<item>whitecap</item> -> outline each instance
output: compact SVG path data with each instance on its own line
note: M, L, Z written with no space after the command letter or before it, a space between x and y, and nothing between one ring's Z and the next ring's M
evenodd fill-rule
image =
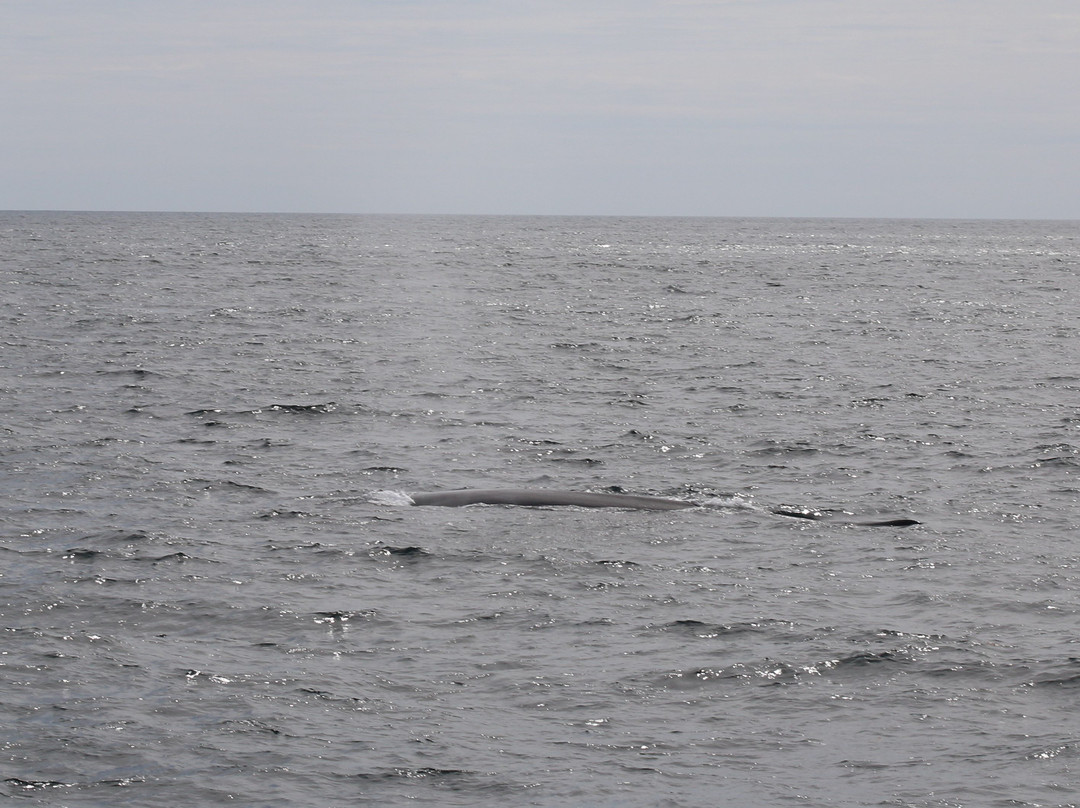
M373 504L392 506L410 506L415 504L411 497L403 491L380 490L375 491L368 495L368 501Z

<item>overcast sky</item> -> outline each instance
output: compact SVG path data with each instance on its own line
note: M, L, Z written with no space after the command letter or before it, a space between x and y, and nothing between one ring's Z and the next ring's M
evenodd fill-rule
M160 210L911 217L1080 218L1080 0L92 0L0 0L0 209Z

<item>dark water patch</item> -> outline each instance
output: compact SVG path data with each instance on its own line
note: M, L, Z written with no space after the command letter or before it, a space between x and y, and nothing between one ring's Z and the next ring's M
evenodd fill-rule
M937 642L944 641L947 636L940 634L934 634L916 633L896 629L880 628L864 636L872 638L888 637L909 638L915 641L922 642L932 641ZM857 635L853 638L857 641L864 635Z
M1080 758L1080 740L1071 738L1063 741L1039 747L1024 754L1024 759L1044 761L1059 758L1065 758L1072 761Z
M767 686L796 685L820 681L826 678L833 681L854 677L861 680L871 674L874 681L904 669L912 660L905 650L878 652L863 652L842 657L819 658L811 662L792 662L767 658L754 662L741 662L719 667L710 666L668 672L655 681L662 687L678 690L698 689L718 684L753 684Z
M65 550L62 558L83 561L89 561L110 555L104 551L76 547Z
M951 649L934 649L917 654L925 658L913 660L912 672L924 677L958 682L971 680L984 684L1000 681L1006 678L1016 679L1025 677L1031 669L1027 666L1015 664L1003 664L987 659L982 659Z
M350 713L354 712L369 713L385 713L394 711L398 708L393 701L364 695L360 696L338 694L329 690L307 686L298 688L297 692L315 699L320 702L331 704Z
M190 478L183 481L187 485L202 491L213 492L234 492L258 494L271 494L275 492L258 485L228 480L211 480L203 478Z
M447 768L422 767L418 768L397 768L381 772L369 773L359 773L355 776L359 779L365 781L380 781L406 779L411 780L421 779L430 780L436 785L458 784L465 778L475 777L478 773L467 770Z
M219 415L225 414L223 410L214 408L207 409L200 409L186 412L185 414L191 416L203 418L204 417L213 417Z
M409 559L417 559L433 555L428 551L419 546L412 545L408 546L377 545L371 549L369 554L373 557L384 556L390 556Z
M302 519L311 518L315 515L307 511L291 510L280 510L277 509L259 514L256 518L265 519Z
M584 456L580 456L580 451L576 449L566 448L562 449L546 450L539 457L546 462L573 464L580 464L584 466L589 466L602 465L605 461L599 458Z
M156 419L160 417L152 412L150 410L147 406L134 406L124 410L123 414L129 416L135 416Z
M180 551L159 555L142 556L137 555L128 548L120 551L94 549L83 547L72 547L63 551L60 559L81 562L105 562L114 560L154 565L175 564L196 560L185 552ZM205 563L218 563L209 560Z
M181 551L167 554L161 556L153 557L136 558L135 560L150 563L156 565L171 563L182 563L193 560L191 556Z
M1080 457L1073 455L1067 456L1055 456L1038 458L1032 466L1033 468L1037 468L1041 466L1049 466L1054 468L1073 469L1080 467Z
M1040 453L1053 453L1056 455L1080 455L1080 448L1070 443L1058 443L1054 444L1043 444L1034 447L1033 451Z
M204 422L203 427L210 429L233 429L238 427L238 425L229 423L228 421L216 419L209 419Z
M837 668L846 667L858 667L893 664L902 664L912 661L907 653L901 650L894 651L868 652L861 652L836 659L832 665Z
M769 439L754 443L747 452L752 456L774 457L815 455L821 452L820 448L813 446L806 442L799 441L787 443L782 443Z
M75 788L78 784L52 780L29 780L16 777L7 777L3 782L22 792L32 792L53 791L58 789Z
M351 557L355 555L355 551L347 548L342 548L316 541L309 541L292 544L268 543L265 547L266 552L275 553L282 553L299 551L310 552L318 556L330 558L340 558Z
M1028 682L1029 686L1036 688L1056 688L1072 690L1080 687L1080 658L1071 658L1059 665L1053 665L1031 676Z
M574 342L557 342L551 344L551 348L555 350L562 350L580 353L605 352L609 352L613 350L610 346L597 342L578 343Z
M499 620L505 616L505 612L498 611L468 615L462 618L453 621L458 624L466 624L476 622L487 622Z
M625 582L615 581L600 581L598 582L581 584L582 588L589 591L600 592L616 589L626 586Z
M729 684L742 685L750 682L754 679L753 671L741 663L721 668L705 667L674 671L668 673L656 680L656 684L662 688L679 691L694 690L700 690L715 684Z
M356 620L368 620L376 616L377 612L373 609L367 610L357 610L341 611L337 610L327 611L318 611L314 613L314 622L318 623L339 624L346 623Z
M154 535L148 531L119 529L84 535L76 540L80 544L73 546L73 551L81 557L91 557L92 554L107 553L117 548L128 549L139 546L155 539Z
M113 587L138 587L146 582L142 579L136 578L121 578L109 577L98 574L87 576L72 576L65 579L66 584L78 585L93 584L94 586L106 588Z
M750 634L767 632L776 626L787 626L791 624L780 622L774 623L750 622L740 622L728 624L710 623L692 619L682 619L659 625L649 626L652 631L669 632L704 639L712 639L743 634Z
M264 721L253 719L230 719L219 723L219 729L228 734L245 734L279 736L284 734L289 737L284 731Z
M137 379L142 379L165 375L160 373L142 368L128 368L126 369L100 370L96 374L103 376L114 376L129 377Z
M334 402L325 402L327 403L307 404L272 404L265 408L265 411L273 413L279 413L291 415L312 416L321 415L332 413L338 411L338 405ZM260 410L255 410L252 414L258 414Z
M645 407L649 406L648 396L644 394L626 394L607 400L608 406L625 407L630 408Z
M265 416L281 416L316 417L340 413L345 415L370 412L362 405L339 405L336 401L310 404L276 403L250 409L227 410L219 408L205 408L188 411L186 415L197 418L210 419L207 423L220 424L231 420L248 421L256 421L265 420Z
M856 399L851 402L850 406L854 408L872 408L879 409L884 408L886 404L892 399L877 397L866 397L868 398Z
M292 441L284 439L277 439L269 437L264 437L242 444L242 448L248 451L255 452L270 450L291 449L295 445ZM254 457L243 457L234 458L224 461L224 465L243 465L248 463L257 458Z
M639 563L631 560L611 559L594 560L592 563L606 567L610 569L629 570L639 569L643 566Z

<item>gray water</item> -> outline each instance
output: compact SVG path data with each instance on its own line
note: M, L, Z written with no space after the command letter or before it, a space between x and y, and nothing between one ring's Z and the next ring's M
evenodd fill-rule
M1080 458L1080 228L1069 222L290 216L0 213L0 413L0 795L13 805L476 806L1059 806L1080 804L1080 588L1077 541ZM487 506L452 508L395 506L385 492L533 486L711 500L713 507L664 512ZM917 518L914 528L852 527L845 519ZM776 515L777 507L832 516L819 522Z

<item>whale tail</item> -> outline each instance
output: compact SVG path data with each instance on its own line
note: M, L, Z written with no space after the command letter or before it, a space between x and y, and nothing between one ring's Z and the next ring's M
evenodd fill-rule
M891 519L872 521L858 521L849 523L858 526L881 527L906 527L923 524L917 520L906 518Z

